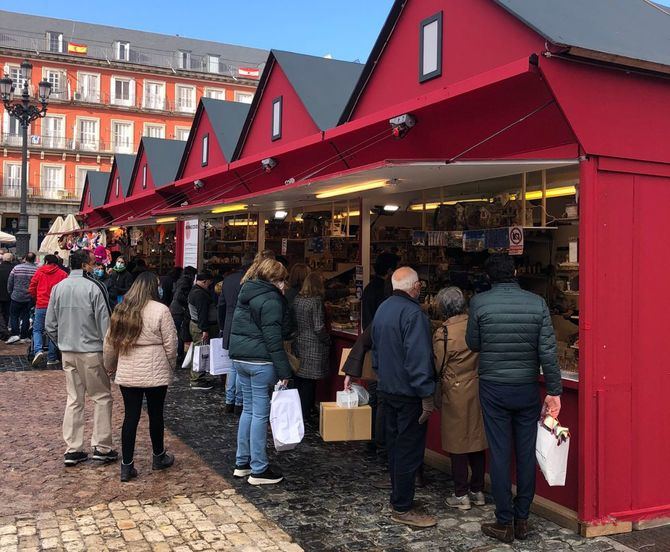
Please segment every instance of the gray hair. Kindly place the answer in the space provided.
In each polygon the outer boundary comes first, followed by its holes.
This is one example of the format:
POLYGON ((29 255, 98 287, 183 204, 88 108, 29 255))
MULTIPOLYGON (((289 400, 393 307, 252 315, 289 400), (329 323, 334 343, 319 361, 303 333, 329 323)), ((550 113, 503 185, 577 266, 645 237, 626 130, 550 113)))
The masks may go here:
POLYGON ((447 319, 457 315, 464 314, 466 311, 466 303, 464 295, 460 288, 456 287, 448 287, 440 290, 437 295, 435 300, 438 309, 447 319))
POLYGON ((394 272, 391 279, 393 290, 399 290, 407 292, 411 291, 413 286, 419 281, 418 275, 416 271, 409 267, 401 267, 394 272))

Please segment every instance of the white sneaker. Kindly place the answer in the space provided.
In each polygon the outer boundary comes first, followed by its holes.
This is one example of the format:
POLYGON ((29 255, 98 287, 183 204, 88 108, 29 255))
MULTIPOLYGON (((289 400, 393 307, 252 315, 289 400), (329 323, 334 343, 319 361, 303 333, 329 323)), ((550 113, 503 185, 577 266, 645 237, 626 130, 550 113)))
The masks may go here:
POLYGON ((47 354, 45 351, 38 351, 40 352, 36 353, 31 364, 34 368, 35 367, 39 366, 42 360, 47 354))
POLYGON ((470 493, 470 495, 471 503, 475 505, 476 506, 483 506, 486 504, 484 492, 477 492, 475 493, 470 493))
POLYGON ((454 495, 450 496, 446 499, 446 504, 451 507, 457 508, 465 511, 471 509, 471 504, 469 496, 467 494, 460 497, 454 495))
POLYGON ((19 342, 23 344, 27 344, 32 342, 32 338, 21 338, 19 342))
POLYGON ((20 337, 16 335, 12 335, 6 340, 6 344, 12 344, 18 342, 20 339, 20 337))

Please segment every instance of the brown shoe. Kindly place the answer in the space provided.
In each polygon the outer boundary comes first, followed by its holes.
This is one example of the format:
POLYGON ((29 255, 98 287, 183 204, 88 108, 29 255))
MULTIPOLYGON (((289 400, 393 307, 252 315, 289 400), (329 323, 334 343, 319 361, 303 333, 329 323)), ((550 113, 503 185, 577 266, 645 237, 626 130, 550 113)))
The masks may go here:
POLYGON ((406 512, 399 512, 395 510, 392 510, 391 519, 395 522, 419 528, 427 528, 435 526, 437 523, 437 518, 423 513, 415 509, 413 509, 406 512))
POLYGON ((481 525, 482 534, 501 541, 505 543, 512 543, 514 540, 514 528, 513 524, 505 525, 496 522, 494 523, 485 523, 481 525))
POLYGON ((515 519, 514 526, 514 534, 516 539, 523 540, 527 540, 529 532, 528 521, 527 519, 515 519))
POLYGON ((389 477, 372 481, 371 484, 375 489, 387 490, 392 488, 392 485, 389 477))

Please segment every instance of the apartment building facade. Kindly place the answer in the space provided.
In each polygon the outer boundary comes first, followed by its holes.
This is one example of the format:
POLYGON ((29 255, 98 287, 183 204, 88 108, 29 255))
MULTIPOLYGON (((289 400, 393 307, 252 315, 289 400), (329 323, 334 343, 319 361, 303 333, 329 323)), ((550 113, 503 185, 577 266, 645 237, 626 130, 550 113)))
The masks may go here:
MULTIPOLYGON (((135 153, 142 136, 186 140, 200 97, 248 103, 252 100, 267 52, 256 49, 166 35, 8 12, 0 10, 0 68, 21 86, 20 63, 27 58, 33 65, 30 87, 33 92, 42 78, 53 84, 47 116, 33 122, 28 130, 28 203, 31 250, 36 248, 56 216, 77 212, 87 170, 110 172, 115 153, 135 153)), ((0 165, 0 230, 11 233, 17 231, 21 175, 21 127, 0 105, 0 146, 2 154, 0 165)))

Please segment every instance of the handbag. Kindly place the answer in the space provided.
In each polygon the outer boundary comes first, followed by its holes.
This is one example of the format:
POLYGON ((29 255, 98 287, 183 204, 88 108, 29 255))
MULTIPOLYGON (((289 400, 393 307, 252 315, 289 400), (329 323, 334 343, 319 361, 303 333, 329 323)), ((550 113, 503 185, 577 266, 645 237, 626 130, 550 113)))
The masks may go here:
POLYGON ((442 378, 447 362, 447 353, 448 331, 446 326, 442 326, 443 332, 443 358, 441 367, 437 373, 437 377, 435 383, 435 389, 433 397, 434 401, 434 406, 437 410, 441 410, 442 400, 442 378))

